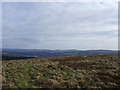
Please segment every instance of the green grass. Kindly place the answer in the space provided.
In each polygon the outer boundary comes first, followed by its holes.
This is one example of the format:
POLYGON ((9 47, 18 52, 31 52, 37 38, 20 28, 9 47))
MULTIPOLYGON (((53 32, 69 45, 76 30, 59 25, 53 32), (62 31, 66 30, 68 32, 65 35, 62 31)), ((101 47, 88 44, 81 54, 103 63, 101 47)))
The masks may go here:
POLYGON ((119 84, 120 86, 119 70, 119 66, 118 55, 94 55, 92 56, 85 56, 87 57, 81 56, 62 57, 54 58, 50 58, 36 59, 16 60, 7 61, 3 61, 3 71, 2 69, 3 75, 3 88, 87 88, 113 88, 120 87, 119 84))

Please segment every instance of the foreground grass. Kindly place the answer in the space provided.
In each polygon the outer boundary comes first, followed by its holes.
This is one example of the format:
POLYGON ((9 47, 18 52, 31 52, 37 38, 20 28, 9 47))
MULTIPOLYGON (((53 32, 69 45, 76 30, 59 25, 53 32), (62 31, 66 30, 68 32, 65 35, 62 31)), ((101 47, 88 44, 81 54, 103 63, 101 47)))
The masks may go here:
POLYGON ((118 65, 119 67, 118 55, 95 55, 91 56, 79 56, 63 57, 53 58, 33 59, 19 60, 3 61, 2 73, 3 75, 3 88, 115 88, 120 87, 120 80, 119 73, 120 71, 118 65))

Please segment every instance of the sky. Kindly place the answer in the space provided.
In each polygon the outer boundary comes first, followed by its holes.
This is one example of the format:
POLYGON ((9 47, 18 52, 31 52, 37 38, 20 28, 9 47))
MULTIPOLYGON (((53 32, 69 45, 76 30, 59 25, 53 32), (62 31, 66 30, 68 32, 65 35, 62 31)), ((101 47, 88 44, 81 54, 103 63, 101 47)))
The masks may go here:
POLYGON ((2 47, 4 48, 8 48, 29 49, 77 49, 81 50, 88 49, 118 49, 118 3, 110 2, 75 2, 77 3, 69 2, 5 2, 3 3, 2 4, 2 47))

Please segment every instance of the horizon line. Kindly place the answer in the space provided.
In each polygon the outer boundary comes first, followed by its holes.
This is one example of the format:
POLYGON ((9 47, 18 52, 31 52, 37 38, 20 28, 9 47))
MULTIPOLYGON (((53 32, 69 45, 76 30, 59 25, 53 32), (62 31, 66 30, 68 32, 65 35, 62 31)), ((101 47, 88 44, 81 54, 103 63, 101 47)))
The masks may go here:
POLYGON ((43 48, 45 49, 37 48, 0 48, 3 49, 20 49, 33 50, 31 49, 38 50, 120 50, 118 49, 71 49, 73 48, 69 49, 51 49, 43 48))

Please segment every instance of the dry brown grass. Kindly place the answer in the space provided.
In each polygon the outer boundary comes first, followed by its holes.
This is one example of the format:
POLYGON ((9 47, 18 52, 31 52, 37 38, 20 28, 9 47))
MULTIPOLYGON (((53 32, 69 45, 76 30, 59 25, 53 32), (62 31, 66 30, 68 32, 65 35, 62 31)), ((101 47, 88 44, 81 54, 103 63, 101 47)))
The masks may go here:
POLYGON ((120 72, 119 68, 120 62, 118 59, 118 55, 94 55, 92 56, 72 56, 64 57, 50 58, 36 59, 16 60, 7 61, 3 61, 3 73, 2 71, 3 77, 3 88, 113 88, 120 87, 120 72))

